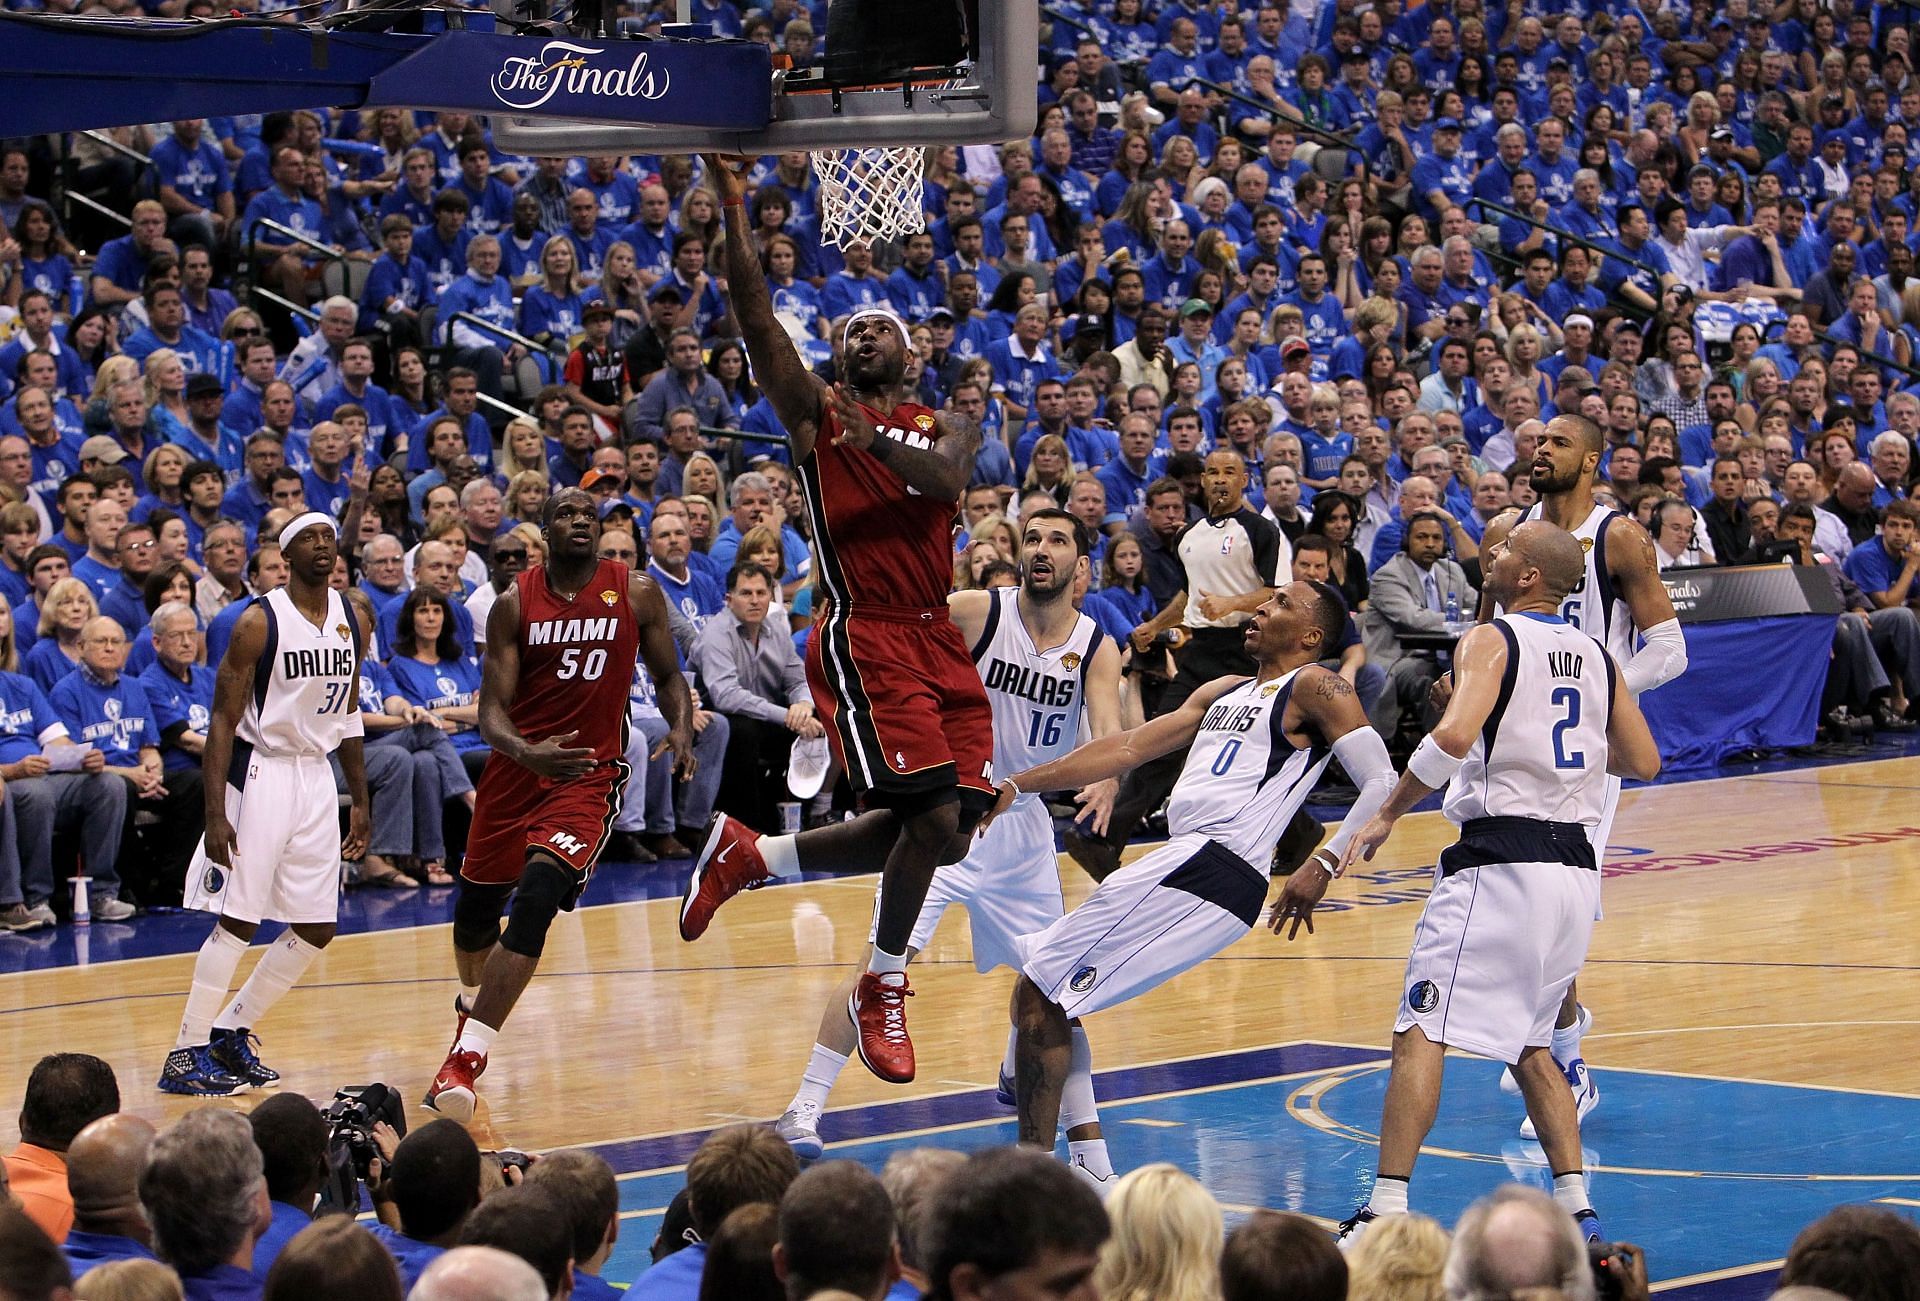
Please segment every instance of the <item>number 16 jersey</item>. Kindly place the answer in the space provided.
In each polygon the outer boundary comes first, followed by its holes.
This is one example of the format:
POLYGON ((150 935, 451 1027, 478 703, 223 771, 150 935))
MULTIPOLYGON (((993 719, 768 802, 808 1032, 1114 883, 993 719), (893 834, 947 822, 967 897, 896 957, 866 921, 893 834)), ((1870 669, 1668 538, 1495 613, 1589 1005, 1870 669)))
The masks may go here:
POLYGON ((1065 756, 1079 744, 1084 720, 1087 668, 1103 636, 1091 618, 1081 613, 1063 643, 1043 652, 1036 647, 1020 615, 1017 586, 995 590, 984 628, 972 651, 993 715, 993 769, 999 776, 1015 773, 1065 756))
POLYGON ((610 763, 623 757, 627 736, 629 691, 637 658, 638 628, 628 600, 628 567, 602 558, 591 578, 570 601, 550 587, 546 565, 531 567, 518 576, 520 673, 509 715, 518 733, 534 743, 565 732, 579 732, 571 746, 591 749, 596 763, 610 763))

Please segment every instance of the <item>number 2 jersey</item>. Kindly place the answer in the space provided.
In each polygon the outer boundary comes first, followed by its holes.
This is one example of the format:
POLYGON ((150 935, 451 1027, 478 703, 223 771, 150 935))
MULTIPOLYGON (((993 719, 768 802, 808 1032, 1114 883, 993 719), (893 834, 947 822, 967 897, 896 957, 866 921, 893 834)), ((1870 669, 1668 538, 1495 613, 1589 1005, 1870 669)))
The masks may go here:
POLYGON ((629 569, 613 560, 602 559, 588 582, 570 602, 549 585, 546 565, 530 567, 518 576, 520 673, 509 715, 517 731, 531 743, 577 730, 572 746, 592 749, 595 762, 608 763, 623 757, 627 739, 629 693, 638 653, 638 627, 628 599, 629 569))
POLYGON ((326 615, 317 625, 296 607, 286 589, 280 587, 255 600, 266 619, 266 638, 245 709, 236 727, 236 735, 253 753, 270 758, 314 757, 334 753, 344 739, 364 735, 354 684, 355 669, 363 650, 358 622, 337 591, 326 592, 326 615))
POLYGON ((1607 795, 1608 733, 1615 667, 1612 657, 1588 634, 1555 614, 1501 614, 1489 623, 1507 639, 1507 661, 1496 705, 1446 792, 1443 812, 1455 824, 1486 817, 1513 817, 1585 825, 1591 833, 1602 821, 1607 795))

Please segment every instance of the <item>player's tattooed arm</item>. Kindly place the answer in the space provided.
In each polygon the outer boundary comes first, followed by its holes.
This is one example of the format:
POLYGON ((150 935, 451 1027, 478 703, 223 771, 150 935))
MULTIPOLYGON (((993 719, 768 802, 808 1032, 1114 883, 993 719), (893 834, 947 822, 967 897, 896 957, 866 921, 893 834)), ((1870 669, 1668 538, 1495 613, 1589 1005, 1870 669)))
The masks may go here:
POLYGON ((842 430, 841 438, 867 450, 917 492, 937 500, 957 502, 971 476, 982 438, 978 423, 954 413, 936 413, 935 422, 936 437, 931 447, 924 449, 881 435, 842 385, 834 385, 827 397, 839 418, 842 430))
POLYGON ((1330 700, 1336 697, 1353 695, 1353 687, 1337 673, 1328 672, 1319 676, 1313 687, 1313 693, 1321 698, 1330 700))

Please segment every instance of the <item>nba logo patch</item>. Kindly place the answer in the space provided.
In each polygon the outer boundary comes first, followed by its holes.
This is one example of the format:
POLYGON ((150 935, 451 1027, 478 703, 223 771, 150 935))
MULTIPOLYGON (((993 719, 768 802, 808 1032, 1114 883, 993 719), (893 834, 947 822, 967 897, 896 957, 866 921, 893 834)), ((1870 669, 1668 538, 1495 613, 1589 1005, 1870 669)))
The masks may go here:
POLYGON ((1439 996, 1437 985, 1433 981, 1421 980, 1410 987, 1407 994, 1408 1004, 1413 1011, 1424 1014, 1432 1011, 1438 1006, 1439 996))
POLYGON ((224 874, 219 867, 210 864, 205 870, 202 883, 204 892, 210 895, 219 893, 224 888, 225 880, 224 874))
POLYGON ((1097 968, 1092 966, 1084 966, 1075 971, 1069 982, 1070 989, 1075 992, 1084 992, 1092 988, 1097 979, 1097 968))

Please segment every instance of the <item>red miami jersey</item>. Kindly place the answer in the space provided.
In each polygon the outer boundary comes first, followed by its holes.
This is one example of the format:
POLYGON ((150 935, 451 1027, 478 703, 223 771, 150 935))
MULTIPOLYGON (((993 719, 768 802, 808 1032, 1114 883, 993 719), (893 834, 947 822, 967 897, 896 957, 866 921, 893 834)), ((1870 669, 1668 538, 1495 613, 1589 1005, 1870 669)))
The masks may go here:
POLYGON ((628 597, 629 569, 613 560, 601 559, 593 575, 571 602, 565 600, 549 585, 546 566, 530 567, 518 576, 520 674, 510 716, 517 731, 532 743, 574 730, 579 734, 572 746, 591 748, 595 762, 608 764, 623 757, 628 731, 628 698, 640 637, 628 597))
MULTIPOLYGON (((952 582, 952 530, 955 502, 921 495, 868 451, 838 442, 842 428, 836 411, 823 400, 819 431, 811 454, 796 467, 807 500, 819 555, 818 579, 834 606, 944 610, 952 582)), ((889 415, 864 404, 858 404, 879 435, 926 451, 939 436, 933 410, 915 403, 901 403, 889 415)))

